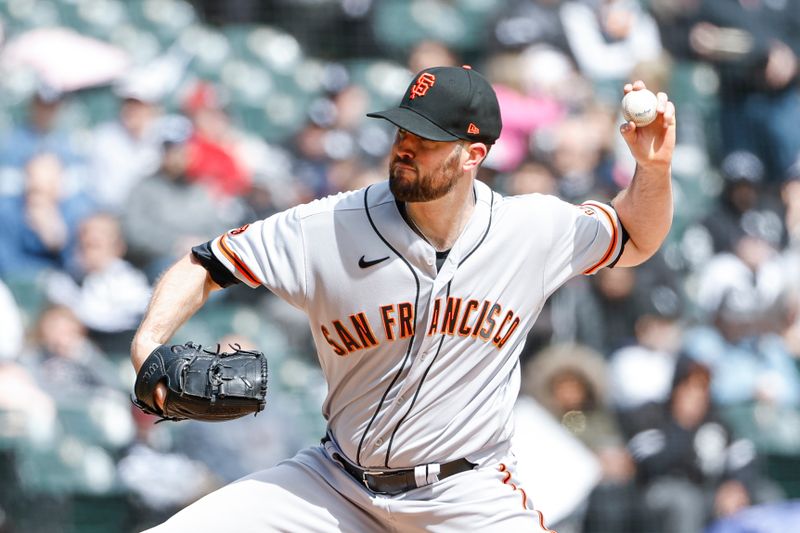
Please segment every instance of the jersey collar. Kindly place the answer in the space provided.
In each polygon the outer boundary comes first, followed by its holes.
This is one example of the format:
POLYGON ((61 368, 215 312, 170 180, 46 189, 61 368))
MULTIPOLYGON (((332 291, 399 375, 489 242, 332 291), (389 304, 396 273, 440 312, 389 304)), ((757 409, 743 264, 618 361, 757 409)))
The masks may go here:
MULTIPOLYGON (((389 189, 388 180, 369 187, 366 191, 366 206, 370 213, 374 228, 393 249, 418 269, 432 277, 437 277, 435 262, 435 250, 407 224, 397 207, 395 199, 389 189)), ((463 231, 454 244, 442 269, 439 274, 451 276, 457 267, 465 261, 481 244, 485 238, 491 223, 492 206, 496 204, 495 193, 484 183, 476 180, 473 185, 476 196, 475 208, 463 231)))

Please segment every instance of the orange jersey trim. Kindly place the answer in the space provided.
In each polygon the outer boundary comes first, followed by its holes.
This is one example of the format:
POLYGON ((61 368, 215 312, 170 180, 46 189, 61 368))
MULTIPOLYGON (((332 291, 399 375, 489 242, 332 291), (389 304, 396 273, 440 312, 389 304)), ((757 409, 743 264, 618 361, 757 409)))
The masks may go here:
POLYGON ((536 513, 538 514, 539 518, 539 524, 542 529, 548 533, 557 533, 557 532, 548 528, 547 527, 544 522, 544 518, 543 514, 539 511, 537 509, 536 513))
MULTIPOLYGON (((522 502, 523 508, 527 510, 527 495, 524 489, 517 487, 514 483, 510 482, 512 475, 504 463, 500 463, 498 468, 500 472, 504 472, 506 475, 503 481, 503 483, 510 486, 515 491, 519 491, 522 496, 522 502)), ((543 514, 537 510, 533 510, 537 513, 540 527, 544 531, 548 533, 557 533, 556 531, 548 529, 545 524, 543 514)))
POLYGON ((235 254, 226 241, 227 234, 223 234, 219 240, 219 245, 221 250, 226 257, 234 266, 239 273, 249 282, 254 285, 263 285, 263 283, 259 280, 239 257, 235 254))
POLYGON ((620 233, 612 215, 608 211, 606 207, 601 204, 592 202, 581 204, 583 206, 598 208, 608 219, 612 228, 612 234, 611 241, 608 248, 600 261, 595 264, 583 272, 583 274, 588 275, 594 274, 598 270, 608 261, 616 248, 617 243, 620 233))

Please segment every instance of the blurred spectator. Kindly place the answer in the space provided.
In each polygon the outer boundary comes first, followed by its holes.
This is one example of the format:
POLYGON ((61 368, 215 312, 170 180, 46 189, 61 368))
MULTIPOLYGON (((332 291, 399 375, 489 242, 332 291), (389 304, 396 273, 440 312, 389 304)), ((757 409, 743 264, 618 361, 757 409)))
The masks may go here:
POLYGON ((566 38, 559 13, 563 0, 515 0, 509 3, 494 25, 494 36, 498 44, 503 48, 519 49, 531 45, 542 44, 549 45, 565 53, 570 53, 570 49, 566 38))
POLYGON ((773 243, 779 244, 782 239, 783 228, 780 218, 769 206, 764 189, 765 170, 762 162, 755 154, 745 151, 736 151, 727 155, 722 162, 720 169, 723 180, 723 189, 718 202, 714 209, 700 223, 710 237, 713 253, 733 252, 737 244, 750 227, 755 227, 773 243))
POLYGON ((717 521, 707 529, 705 533, 785 533, 788 524, 800 524, 800 501, 790 501, 770 503, 748 508, 731 516, 717 521))
POLYGON ((112 214, 100 213, 91 216, 81 223, 78 233, 77 257, 75 263, 77 269, 70 272, 55 272, 48 279, 46 293, 50 301, 69 307, 91 332, 105 336, 122 334, 121 345, 126 347, 144 312, 149 298, 150 288, 145 275, 123 259, 126 247, 118 220, 112 214))
MULTIPOLYGON (((331 192, 347 191, 357 189, 360 183, 359 179, 364 177, 365 167, 357 158, 354 157, 332 162, 328 169, 327 176, 328 185, 331 192)), ((379 181, 383 180, 385 176, 381 176, 379 181)))
POLYGON ((11 419, 4 416, 0 438, 27 437, 38 440, 51 438, 54 431, 55 407, 47 393, 38 386, 29 371, 18 362, 23 350, 23 326, 20 314, 12 295, 6 286, 0 280, 0 321, 3 325, 4 341, 0 347, 0 410, 3 414, 12 413, 18 415, 18 419, 11 419))
MULTIPOLYGON (((520 52, 521 63, 515 67, 520 70, 514 75, 521 76, 523 90, 531 95, 556 99, 562 106, 576 113, 594 103, 594 97, 592 85, 576 68, 568 53, 553 47, 545 45, 531 45, 520 52), (569 87, 570 91, 564 91, 565 86, 569 87)), ((504 57, 502 54, 494 57, 504 57)))
POLYGON ((23 194, 0 197, 0 226, 3 230, 0 234, 0 276, 7 278, 15 277, 32 278, 42 270, 50 268, 65 268, 73 254, 76 241, 77 225, 92 211, 92 204, 87 195, 80 193, 69 194, 65 189, 62 163, 55 154, 45 153, 34 157, 26 164, 25 190, 23 194))
POLYGON ((557 182, 555 177, 551 171, 543 164, 534 162, 528 162, 522 164, 518 169, 506 178, 504 186, 505 193, 509 195, 519 195, 536 193, 554 195, 557 193, 557 182))
POLYGON ((617 410, 628 411, 649 403, 664 403, 669 395, 675 366, 681 343, 683 330, 680 323, 681 309, 679 297, 672 288, 663 285, 654 287, 641 297, 646 301, 639 306, 641 312, 634 324, 635 343, 619 349, 611 355, 609 363, 609 379, 612 403, 617 410))
POLYGON ((596 2, 570 0, 563 3, 560 10, 560 17, 569 45, 580 71, 591 80, 596 83, 614 84, 618 94, 620 84, 629 81, 631 72, 638 63, 655 59, 662 53, 658 28, 651 16, 645 12, 636 0, 600 0, 596 2))
POLYGON ((246 194, 251 187, 252 177, 250 171, 245 166, 237 150, 237 138, 238 134, 232 125, 229 117, 225 110, 225 99, 217 88, 209 82, 199 81, 192 86, 182 102, 183 111, 192 121, 193 128, 191 136, 187 143, 187 160, 185 173, 190 182, 201 184, 209 188, 214 195, 229 196, 240 196, 246 194))
POLYGON ((770 320, 769 309, 761 306, 757 292, 745 287, 732 287, 722 296, 718 307, 712 315, 713 326, 698 326, 687 330, 684 340, 684 348, 687 354, 711 368, 714 376, 711 387, 715 402, 722 406, 759 402, 780 406, 800 406, 800 374, 783 340, 778 334, 770 332, 766 328, 775 328, 774 319, 770 320))
POLYGON ((328 170, 331 160, 328 155, 325 146, 326 129, 312 122, 305 125, 301 131, 297 134, 294 140, 294 150, 298 155, 293 173, 305 189, 305 195, 300 196, 301 201, 322 196, 331 192, 328 188, 327 177, 328 170))
POLYGON ((607 385, 605 379, 607 371, 602 355, 579 345, 554 345, 537 355, 526 370, 525 392, 531 395, 553 414, 568 430, 595 454, 601 466, 602 476, 599 484, 591 495, 585 519, 588 531, 611 531, 622 533, 633 530, 634 511, 633 462, 625 446, 625 440, 606 402, 607 385))
POLYGON ((0 139, 0 166, 8 166, 22 169, 34 157, 43 153, 54 153, 66 168, 82 164, 83 159, 74 139, 76 132, 59 127, 59 118, 65 99, 65 94, 45 85, 40 85, 31 97, 25 122, 5 131, 0 139))
POLYGON ((190 182, 186 175, 189 155, 187 143, 191 133, 191 126, 183 121, 176 120, 163 128, 163 155, 159 172, 145 179, 134 188, 122 218, 124 235, 128 244, 130 258, 138 266, 143 268, 151 281, 170 263, 187 252, 193 246, 217 236, 226 230, 236 226, 240 221, 238 212, 233 212, 217 202, 209 189, 199 184, 190 182))
POLYGON ((31 372, 17 361, 9 360, 0 360, 0 411, 3 415, 3 427, 0 431, 0 437, 7 439, 12 438, 30 439, 30 441, 42 444, 50 442, 56 432, 56 409, 53 400, 42 385, 37 383, 31 372))
POLYGON ((800 3, 738 0, 701 0, 688 36, 691 50, 697 57, 714 65, 720 75, 720 131, 723 155, 740 149, 756 153, 766 163, 768 180, 774 182, 783 181, 786 172, 800 153, 800 132, 796 126, 800 120, 800 95, 797 90, 798 68, 798 53, 800 49, 800 3))
POLYGON ((84 398, 105 392, 128 390, 127 384, 123 384, 114 365, 92 343, 87 336, 86 329, 70 309, 59 305, 51 305, 42 312, 36 325, 34 342, 25 353, 23 362, 31 368, 38 381, 57 401, 84 398))
POLYGON ((634 325, 640 315, 636 305, 637 279, 639 275, 637 270, 626 268, 601 269, 600 271, 587 282, 589 290, 575 294, 569 307, 577 314, 574 318, 577 338, 581 342, 596 349, 601 353, 607 354, 632 341, 634 333, 634 325))
POLYGON ((547 138, 536 138, 541 148, 546 144, 548 161, 554 170, 559 181, 559 192, 561 197, 578 204, 589 197, 610 199, 624 184, 615 184, 611 172, 613 162, 610 158, 613 138, 611 133, 615 131, 614 114, 610 109, 594 104, 580 113, 572 114, 556 124, 547 138))
POLYGON ((374 166, 370 167, 357 167, 356 171, 348 181, 348 190, 356 190, 385 180, 386 178, 385 168, 374 166))
POLYGON ((428 68, 438 66, 458 66, 458 60, 454 52, 448 48, 445 44, 438 41, 430 40, 424 40, 417 44, 411 51, 407 62, 407 66, 410 72, 416 73, 428 68))
POLYGON ((136 427, 136 440, 125 450, 117 468, 122 483, 132 496, 135 512, 133 531, 140 531, 162 522, 177 511, 217 488, 220 484, 206 465, 175 450, 171 444, 171 434, 166 425, 154 425, 155 418, 142 412, 134 407, 131 411, 136 427))
POLYGON ((642 501, 647 522, 646 531, 669 533, 700 533, 710 518, 728 516, 760 499, 770 497, 761 487, 755 460, 755 448, 751 442, 736 438, 716 415, 709 390, 712 375, 707 366, 683 356, 677 362, 669 400, 663 404, 650 404, 628 415, 629 421, 635 430, 628 446, 637 464, 638 481, 642 488, 642 501))
POLYGON ((787 236, 787 247, 782 251, 781 264, 789 284, 787 298, 790 322, 784 334, 788 348, 795 358, 800 362, 800 164, 796 163, 790 171, 790 178, 783 185, 781 192, 781 197, 783 208, 783 215, 787 236))
POLYGON ((326 120, 321 116, 311 117, 317 124, 325 128, 322 139, 325 155, 329 162, 326 166, 326 189, 328 193, 351 190, 357 188, 350 184, 361 172, 362 168, 375 158, 384 154, 391 141, 385 130, 376 128, 374 124, 362 120, 369 109, 369 95, 366 90, 356 84, 348 84, 330 96, 331 114, 326 120))
POLYGON ((161 113, 159 102, 161 95, 146 84, 145 80, 129 77, 120 81, 114 88, 114 93, 119 99, 119 115, 117 120, 98 125, 93 132, 92 149, 90 155, 91 186, 95 197, 100 206, 113 212, 121 211, 128 199, 132 188, 146 177, 157 171, 160 155, 158 118, 161 113))
POLYGON ((487 165, 502 172, 509 172, 517 168, 528 155, 531 135, 543 128, 555 125, 565 114, 565 107, 550 90, 555 79, 566 80, 573 72, 568 60, 563 54, 551 49, 531 50, 524 54, 504 54, 493 57, 488 65, 488 76, 494 87, 500 105, 503 128, 501 136, 493 147, 487 160, 487 165), (548 73, 532 72, 539 63, 549 63, 548 73))
POLYGON ((676 60, 685 61, 695 58, 690 46, 689 35, 692 26, 696 19, 702 0, 651 0, 649 4, 649 10, 658 26, 663 48, 676 60))
MULTIPOLYGON (((392 141, 391 133, 382 125, 378 125, 362 120, 369 108, 369 93, 363 88, 351 82, 345 71, 329 76, 327 94, 316 99, 311 105, 309 111, 309 121, 295 138, 295 150, 298 156, 295 162, 294 174, 310 198, 357 188, 364 171, 385 156, 392 141)), ((339 70, 332 67, 333 73, 339 70)))
MULTIPOLYGON (((741 231, 732 242, 732 251, 716 254, 700 269, 694 298, 700 309, 708 316, 713 316, 721 307, 726 298, 737 298, 753 312, 759 316, 750 316, 754 327, 776 331, 785 326, 788 290, 793 286, 778 252, 781 223, 778 218, 771 224, 773 213, 769 213, 764 224, 765 217, 754 209, 743 215, 740 226, 741 231)), ((737 305, 732 299, 729 305, 737 305)))

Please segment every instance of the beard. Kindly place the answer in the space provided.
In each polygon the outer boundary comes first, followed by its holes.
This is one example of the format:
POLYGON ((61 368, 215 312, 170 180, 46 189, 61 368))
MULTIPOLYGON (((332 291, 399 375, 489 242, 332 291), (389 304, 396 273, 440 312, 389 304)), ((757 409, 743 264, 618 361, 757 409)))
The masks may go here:
POLYGON ((389 184, 391 192, 398 201, 409 202, 425 202, 435 200, 444 196, 453 189, 463 173, 459 169, 459 158, 463 147, 459 144, 455 150, 434 170, 425 174, 421 174, 418 167, 413 160, 401 158, 395 158, 390 165, 389 184), (414 168, 398 168, 398 163, 414 168))

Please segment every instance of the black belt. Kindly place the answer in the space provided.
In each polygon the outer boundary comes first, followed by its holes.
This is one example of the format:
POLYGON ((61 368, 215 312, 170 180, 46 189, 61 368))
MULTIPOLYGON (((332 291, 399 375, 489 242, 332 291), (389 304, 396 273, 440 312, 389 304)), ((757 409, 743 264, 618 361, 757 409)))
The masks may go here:
MULTIPOLYGON (((376 494, 396 495, 431 483, 418 484, 414 468, 407 469, 391 470, 364 469, 354 464, 337 452, 333 452, 332 456, 352 478, 366 486, 367 489, 376 494)), ((463 458, 438 465, 439 471, 435 478, 440 481, 455 474, 474 469, 476 465, 463 458)), ((323 444, 331 439, 327 436, 321 440, 323 444)), ((426 470, 432 465, 422 465, 426 470)), ((428 479, 427 470, 424 477, 428 479)))

